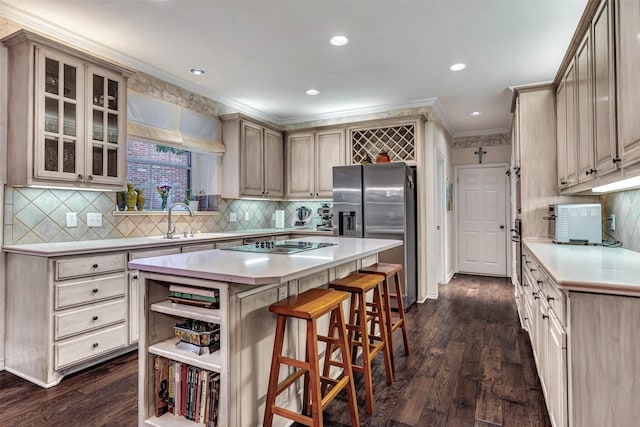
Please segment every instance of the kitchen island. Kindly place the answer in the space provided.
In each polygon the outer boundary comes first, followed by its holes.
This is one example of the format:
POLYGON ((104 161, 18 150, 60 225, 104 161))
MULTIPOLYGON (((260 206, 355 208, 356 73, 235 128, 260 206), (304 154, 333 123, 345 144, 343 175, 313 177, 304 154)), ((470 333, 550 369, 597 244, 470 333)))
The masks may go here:
MULTIPOLYGON (((312 288, 325 286, 334 279, 344 277, 359 268, 376 262, 378 253, 401 245, 402 241, 392 240, 327 237, 307 237, 293 241, 335 244, 334 245, 287 255, 223 250, 214 250, 135 260, 129 263, 129 268, 139 270, 141 282, 140 293, 139 382, 139 424, 163 426, 198 425, 193 422, 170 414, 155 416, 154 364, 156 355, 220 375, 219 416, 218 426, 254 426, 262 423, 275 327, 275 316, 267 310, 271 304, 292 295, 296 295, 312 288), (197 356, 192 353, 175 349, 174 325, 186 319, 193 319, 220 325, 220 350, 212 354, 197 356), (219 293, 219 308, 208 309, 169 302, 168 298, 170 285, 206 288, 219 293)), ((288 327, 284 345, 291 356, 304 359, 305 330, 301 323, 298 328, 288 327)), ((302 387, 291 387, 290 391, 281 395, 278 404, 300 412, 302 387)), ((321 331, 328 326, 328 318, 318 324, 321 331)), ((288 376, 290 372, 282 370, 281 378, 288 376)), ((277 425, 284 425, 284 420, 279 418, 277 425)))

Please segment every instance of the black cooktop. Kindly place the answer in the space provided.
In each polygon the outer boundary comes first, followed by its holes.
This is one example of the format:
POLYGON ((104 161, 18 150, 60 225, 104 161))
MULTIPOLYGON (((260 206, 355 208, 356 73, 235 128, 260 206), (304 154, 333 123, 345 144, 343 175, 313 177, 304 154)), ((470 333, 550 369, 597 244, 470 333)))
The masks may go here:
POLYGON ((293 254, 298 252, 311 250, 336 245, 336 243, 313 242, 297 241, 261 241, 250 244, 220 249, 223 250, 227 250, 247 252, 265 253, 270 254, 293 254))

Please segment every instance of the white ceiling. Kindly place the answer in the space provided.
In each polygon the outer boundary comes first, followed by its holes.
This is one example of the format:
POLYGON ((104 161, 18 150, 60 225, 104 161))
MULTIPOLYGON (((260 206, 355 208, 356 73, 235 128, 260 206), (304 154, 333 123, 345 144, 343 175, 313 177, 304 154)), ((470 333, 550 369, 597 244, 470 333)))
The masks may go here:
POLYGON ((0 0, 0 14, 74 44, 279 124, 301 122, 359 110, 364 111, 408 105, 426 105, 438 98, 453 136, 488 133, 510 127, 510 86, 552 81, 588 0, 474 0, 298 1, 133 0, 0 0), (335 34, 348 35, 350 43, 343 47, 333 47, 327 41, 335 34), (455 74, 447 68, 457 62, 467 63, 467 69, 455 74), (206 76, 196 77, 189 73, 190 68, 201 68, 207 70, 206 76), (314 97, 304 94, 310 87, 322 92, 314 97), (475 110, 483 112, 482 116, 469 116, 475 110))

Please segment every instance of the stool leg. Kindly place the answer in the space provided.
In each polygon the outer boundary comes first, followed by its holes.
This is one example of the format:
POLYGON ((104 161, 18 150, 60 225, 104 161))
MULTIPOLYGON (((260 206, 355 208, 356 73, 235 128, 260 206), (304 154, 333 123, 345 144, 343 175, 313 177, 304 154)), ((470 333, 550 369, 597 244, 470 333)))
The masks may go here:
MULTIPOLYGON (((356 314, 356 305, 358 301, 356 294, 352 294, 350 298, 349 324, 353 326, 358 324, 357 321, 358 318, 356 314)), ((348 342, 351 343, 358 338, 358 331, 355 329, 348 329, 348 342)), ((351 344, 351 363, 354 364, 356 363, 358 353, 357 346, 351 344)))
POLYGON ((337 311, 337 320, 338 332, 343 370, 343 375, 349 377, 349 383, 346 390, 350 415, 351 427, 360 427, 359 416, 355 391, 354 380, 350 357, 349 343, 347 340, 346 328, 341 306, 333 311, 337 311))
POLYGON ((369 338, 367 329, 368 327, 366 319, 366 297, 363 292, 354 295, 358 301, 358 308, 362 314, 363 309, 365 314, 364 316, 360 316, 358 325, 360 333, 360 339, 362 343, 362 362, 364 377, 366 404, 366 412, 369 414, 373 414, 373 409, 374 405, 373 400, 373 395, 372 376, 369 346, 369 338))
POLYGON ((397 271, 394 276, 399 313, 402 331, 405 354, 407 356, 410 354, 409 349, 407 329, 406 324, 405 317, 405 313, 403 305, 402 290, 399 274, 397 271))
POLYGON ((280 358, 282 350, 285 330, 286 320, 285 316, 278 315, 276 329, 274 346, 271 365, 265 409, 264 424, 263 422, 264 427, 271 427, 273 420, 273 407, 275 403, 280 365, 280 358))
MULTIPOLYGON (((331 356, 335 350, 333 342, 329 341, 327 344, 325 351, 323 374, 324 377, 329 377, 331 365, 331 356)), ((335 331, 336 327, 338 327, 335 310, 332 310, 330 317, 328 334, 326 335, 330 338, 335 338, 335 331)), ((321 383, 321 392, 322 396, 325 396, 328 387, 326 383, 321 383)))
POLYGON ((323 424, 323 418, 321 402, 320 379, 319 373, 318 344, 315 319, 311 319, 307 321, 307 351, 309 362, 309 384, 311 399, 312 421, 313 419, 312 427, 321 427, 323 424))
POLYGON ((389 288, 389 281, 386 275, 382 285, 383 291, 384 313, 386 322, 389 350, 391 360, 391 364, 393 368, 393 374, 395 377, 395 355, 393 342, 392 329, 391 304, 391 300, 389 288))
MULTIPOLYGON (((303 404, 302 413, 310 417, 311 416, 310 399, 310 392, 309 387, 310 373, 308 370, 304 375, 304 382, 303 380, 304 385, 303 392, 303 404)), ((305 346, 305 363, 309 364, 309 351, 308 346, 305 346)))
POLYGON ((388 334, 386 322, 385 317, 386 317, 382 311, 383 303, 382 299, 381 290, 382 284, 378 284, 374 291, 374 300, 378 307, 378 312, 380 324, 381 332, 381 337, 384 342, 383 351, 387 381, 388 385, 393 383, 393 369, 392 367, 389 349, 390 344, 388 338, 388 334))

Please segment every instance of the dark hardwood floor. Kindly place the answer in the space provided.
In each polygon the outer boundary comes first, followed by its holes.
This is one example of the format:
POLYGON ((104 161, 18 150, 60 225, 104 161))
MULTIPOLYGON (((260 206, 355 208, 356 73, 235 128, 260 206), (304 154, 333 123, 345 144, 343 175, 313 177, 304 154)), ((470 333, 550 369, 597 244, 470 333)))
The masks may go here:
MULTIPOLYGON (((374 362, 375 413, 370 417, 364 410, 364 393, 360 375, 356 374, 360 419, 363 426, 405 427, 410 426, 472 426, 477 427, 500 426, 550 426, 527 334, 519 328, 513 297, 513 286, 503 279, 458 275, 448 285, 440 286, 440 298, 413 307, 407 315, 412 356, 405 358, 400 334, 395 335, 396 377, 393 385, 387 385, 381 355, 374 362)), ((135 426, 137 422, 137 358, 134 352, 112 361, 67 377, 58 386, 45 390, 4 371, 0 373, 0 426, 58 426, 62 427, 135 426)), ((349 426, 349 417, 346 408, 346 397, 343 392, 324 410, 325 426, 349 426)))

